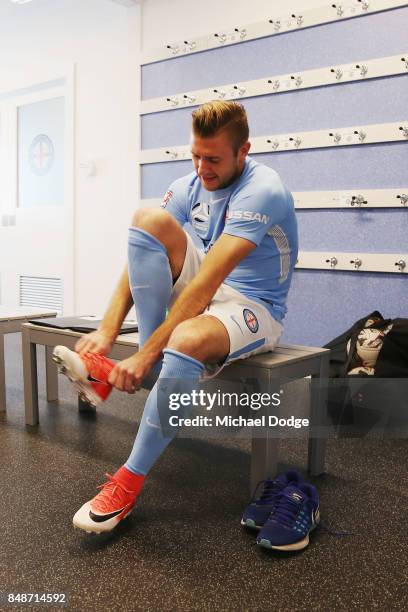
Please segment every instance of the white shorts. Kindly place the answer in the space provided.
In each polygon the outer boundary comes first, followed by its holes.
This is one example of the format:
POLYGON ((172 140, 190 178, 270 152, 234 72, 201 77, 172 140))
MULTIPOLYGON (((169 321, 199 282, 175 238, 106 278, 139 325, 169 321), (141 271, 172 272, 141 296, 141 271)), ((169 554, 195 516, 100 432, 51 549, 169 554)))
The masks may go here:
MULTIPOLYGON (((266 307, 251 299, 229 286, 223 283, 217 291, 203 315, 212 315, 221 321, 227 330, 230 340, 230 351, 228 356, 222 364, 206 365, 205 377, 215 376, 224 366, 238 359, 243 359, 255 354, 273 350, 278 343, 283 331, 283 326, 273 318, 266 307)), ((205 253, 197 249, 191 237, 186 232, 187 240, 187 249, 184 264, 180 275, 173 288, 170 303, 171 307, 180 294, 198 272, 205 253)))

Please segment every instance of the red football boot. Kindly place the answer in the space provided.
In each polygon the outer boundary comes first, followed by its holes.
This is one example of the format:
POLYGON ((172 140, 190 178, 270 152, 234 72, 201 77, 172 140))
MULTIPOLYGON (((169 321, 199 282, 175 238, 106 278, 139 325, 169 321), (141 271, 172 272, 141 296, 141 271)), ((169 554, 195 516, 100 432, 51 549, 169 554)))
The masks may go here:
POLYGON ((108 378, 110 373, 115 366, 114 362, 99 353, 91 353, 89 352, 82 356, 64 346, 56 346, 53 352, 53 361, 57 364, 59 372, 65 374, 73 383, 75 388, 79 395, 80 399, 95 407, 103 401, 107 399, 113 387, 108 382, 108 378))
POLYGON ((76 513, 73 518, 73 523, 75 527, 82 529, 89 533, 100 533, 110 531, 116 527, 120 521, 127 517, 134 508, 136 501, 145 480, 145 476, 133 474, 123 466, 113 476, 106 474, 108 481, 99 487, 101 490, 93 499, 85 503, 76 513))

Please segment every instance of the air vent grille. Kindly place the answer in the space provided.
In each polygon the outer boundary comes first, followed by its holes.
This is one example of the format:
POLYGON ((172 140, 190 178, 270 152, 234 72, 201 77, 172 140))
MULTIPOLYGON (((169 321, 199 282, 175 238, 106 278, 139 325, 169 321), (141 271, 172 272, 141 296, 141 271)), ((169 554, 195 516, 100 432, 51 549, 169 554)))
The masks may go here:
POLYGON ((63 288, 62 279, 58 278, 51 278, 31 276, 20 276, 20 306, 36 308, 43 308, 46 310, 56 311, 61 315, 63 310, 63 288))

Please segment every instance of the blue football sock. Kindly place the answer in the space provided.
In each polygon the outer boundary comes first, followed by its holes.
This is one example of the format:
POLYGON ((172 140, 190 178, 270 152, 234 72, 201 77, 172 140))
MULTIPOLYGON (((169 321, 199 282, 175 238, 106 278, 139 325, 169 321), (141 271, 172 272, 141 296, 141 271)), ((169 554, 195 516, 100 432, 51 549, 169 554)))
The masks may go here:
POLYGON ((132 451, 125 465, 127 469, 136 474, 145 476, 168 445, 178 433, 178 427, 168 425, 170 416, 186 417, 191 413, 192 405, 183 406, 177 411, 171 410, 169 406, 169 396, 173 394, 188 393, 197 388, 200 376, 204 369, 204 365, 192 357, 171 349, 165 349, 163 363, 159 378, 148 396, 139 428, 132 451))
MULTIPOLYGON (((166 249, 159 240, 147 232, 136 227, 129 228, 128 253, 129 283, 135 307, 138 325, 140 346, 144 345, 148 338, 165 319, 173 284, 172 275, 166 249)), ((157 375, 160 370, 161 363, 157 363, 155 368, 157 375)))

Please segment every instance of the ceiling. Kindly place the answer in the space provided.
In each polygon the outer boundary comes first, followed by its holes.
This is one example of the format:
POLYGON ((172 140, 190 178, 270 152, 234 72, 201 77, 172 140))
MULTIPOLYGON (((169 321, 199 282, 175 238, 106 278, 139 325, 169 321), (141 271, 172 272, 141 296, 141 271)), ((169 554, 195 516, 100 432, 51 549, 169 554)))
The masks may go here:
MULTIPOLYGON (((0 21, 10 17, 19 16, 25 12, 35 10, 36 7, 43 6, 47 4, 57 4, 65 0, 32 0, 28 3, 19 5, 14 3, 9 0, 0 0, 0 21)), ((124 6, 130 6, 140 4, 143 0, 104 0, 107 1, 111 1, 124 6)))
POLYGON ((58 0, 34 0, 24 5, 15 4, 9 0, 0 0, 0 21, 7 17, 11 17, 18 16, 28 10, 32 10, 34 6, 42 6, 46 4, 58 2, 58 0))

